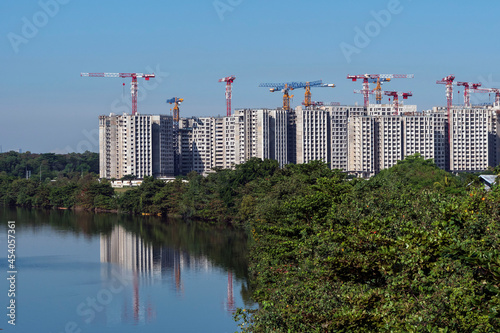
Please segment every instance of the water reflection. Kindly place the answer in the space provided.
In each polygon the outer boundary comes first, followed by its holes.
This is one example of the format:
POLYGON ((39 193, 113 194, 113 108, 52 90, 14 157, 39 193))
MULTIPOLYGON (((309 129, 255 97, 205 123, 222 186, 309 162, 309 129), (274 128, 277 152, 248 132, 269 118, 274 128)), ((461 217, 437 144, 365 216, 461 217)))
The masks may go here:
MULTIPOLYGON (((110 234, 100 235, 100 259, 102 263, 110 263, 118 265, 122 270, 123 275, 132 275, 133 294, 132 298, 124 302, 122 313, 123 320, 127 321, 132 318, 135 323, 144 321, 146 323, 155 318, 156 311, 154 305, 147 301, 141 299, 139 284, 169 283, 172 290, 180 296, 184 294, 183 271, 194 271, 198 273, 206 274, 216 269, 207 256, 201 254, 193 255, 186 251, 168 246, 157 246, 146 242, 138 235, 128 231, 121 225, 115 225, 110 234)), ((233 291, 233 273, 229 269, 227 284, 227 298, 224 303, 225 310, 231 313, 235 312, 235 303, 233 291)), ((111 266, 103 266, 103 280, 110 280, 113 274, 111 266)))
MULTIPOLYGON (((63 332, 66 323, 75 323, 81 332, 137 332, 140 325, 145 327, 138 331, 207 332, 233 332, 236 326, 230 314, 237 307, 251 307, 249 284, 247 276, 247 238, 244 232, 172 219, 114 214, 94 214, 86 212, 34 210, 0 207, 0 217, 5 221, 16 220, 16 234, 19 238, 19 264, 23 269, 18 283, 24 287, 18 301, 23 305, 23 320, 18 328, 23 332, 34 332, 42 322, 44 331, 63 332), (51 306, 45 306, 49 299, 51 306)), ((4 224, 0 230, 6 231, 4 224)))

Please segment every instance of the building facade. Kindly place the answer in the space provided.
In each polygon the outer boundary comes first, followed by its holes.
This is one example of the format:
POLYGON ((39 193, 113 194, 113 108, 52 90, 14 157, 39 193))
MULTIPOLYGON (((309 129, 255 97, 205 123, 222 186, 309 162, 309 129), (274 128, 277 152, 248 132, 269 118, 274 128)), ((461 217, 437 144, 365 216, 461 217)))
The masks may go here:
POLYGON ((99 137, 100 171, 100 178, 121 178, 127 175, 132 175, 138 178, 143 178, 147 176, 163 177, 172 176, 174 172, 173 121, 171 116, 155 115, 129 114, 117 115, 99 116, 99 137))
POLYGON ((377 131, 375 118, 368 116, 353 116, 348 119, 348 125, 347 129, 348 135, 348 163, 346 171, 364 178, 373 176, 377 171, 378 161, 376 153, 376 143, 377 131))
POLYGON ((298 164, 307 163, 316 160, 321 160, 328 163, 329 159, 329 113, 322 109, 311 107, 303 107, 299 106, 295 109, 296 119, 296 138, 295 142, 296 150, 296 163, 298 164))
POLYGON ((463 108, 455 107, 451 109, 450 120, 450 171, 454 172, 475 171, 482 171, 487 169, 489 165, 489 148, 488 123, 490 110, 475 108, 463 108))
POLYGON ((364 177, 369 177, 392 166, 407 156, 418 153, 427 159, 433 159, 438 167, 453 172, 468 172, 483 171, 500 163, 499 108, 493 106, 471 107, 452 107, 449 122, 447 108, 438 107, 422 112, 416 112, 416 105, 401 105, 400 114, 395 116, 390 104, 370 104, 368 108, 356 105, 307 107, 301 107, 288 111, 281 109, 236 109, 231 117, 203 117, 181 118, 175 141, 173 137, 173 121, 171 116, 157 115, 115 115, 99 116, 100 155, 100 174, 102 178, 121 178, 126 175, 133 175, 139 178, 147 176, 162 177, 188 173, 192 171, 205 175, 217 169, 226 169, 254 158, 277 160, 281 167, 289 163, 306 163, 316 160, 325 161, 333 169, 338 169, 364 177))

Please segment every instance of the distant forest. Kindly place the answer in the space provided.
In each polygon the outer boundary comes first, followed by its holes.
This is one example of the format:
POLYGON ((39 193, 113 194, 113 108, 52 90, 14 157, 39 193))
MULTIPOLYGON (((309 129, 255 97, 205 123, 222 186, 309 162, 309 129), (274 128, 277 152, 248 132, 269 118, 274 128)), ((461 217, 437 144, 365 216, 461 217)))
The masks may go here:
POLYGON ((77 174, 86 173, 90 173, 99 174, 99 154, 87 151, 84 153, 78 153, 60 154, 50 153, 36 154, 28 152, 24 153, 19 153, 13 151, 0 154, 0 175, 17 178, 26 178, 27 172, 31 172, 31 177, 44 180, 48 179, 52 180, 58 177, 71 177, 77 174))

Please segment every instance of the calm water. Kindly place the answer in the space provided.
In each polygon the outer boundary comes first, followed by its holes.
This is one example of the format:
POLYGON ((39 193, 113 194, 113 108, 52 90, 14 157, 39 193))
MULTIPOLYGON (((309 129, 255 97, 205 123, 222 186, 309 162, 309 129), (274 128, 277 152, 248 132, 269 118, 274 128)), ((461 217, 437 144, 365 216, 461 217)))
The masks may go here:
POLYGON ((2 305, 0 327, 7 332, 124 332, 236 332, 238 328, 231 315, 236 307, 251 307, 246 272, 247 245, 245 235, 240 232, 213 229, 200 225, 151 217, 135 217, 111 214, 99 214, 0 208, 0 265, 2 280, 0 291, 4 305, 8 305, 7 258, 7 220, 16 221, 16 327, 7 324, 7 309, 2 305))

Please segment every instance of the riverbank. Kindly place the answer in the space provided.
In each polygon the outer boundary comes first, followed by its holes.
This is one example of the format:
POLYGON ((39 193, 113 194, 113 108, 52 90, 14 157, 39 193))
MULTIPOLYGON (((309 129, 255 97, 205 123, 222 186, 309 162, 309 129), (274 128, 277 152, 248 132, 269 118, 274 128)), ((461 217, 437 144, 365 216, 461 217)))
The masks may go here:
MULTIPOLYGON (((242 231, 210 227, 205 224, 188 223, 170 218, 146 217, 123 214, 96 214, 83 211, 10 208, 0 206, 0 216, 3 221, 15 221, 17 249, 16 256, 19 274, 16 289, 16 326, 20 332, 62 332, 68 320, 74 322, 84 331, 97 332, 136 332, 138 326, 147 326, 150 331, 162 331, 166 327, 176 332, 195 331, 235 332, 238 326, 230 316, 235 307, 251 307, 250 292, 248 288, 248 250, 246 234, 242 231), (208 309, 202 317, 204 323, 185 323, 201 307, 208 309), (96 320, 88 322, 90 310, 95 310, 96 320), (86 303, 87 298, 93 298, 97 307, 93 308, 86 303), (40 316, 51 319, 40 322, 40 316), (44 306, 49 298, 51 306, 44 306)), ((6 222, 0 228, 6 233, 8 227, 6 222)))
POLYGON ((45 202, 47 208, 54 207, 115 210, 132 214, 176 214, 185 218, 201 220, 210 225, 244 227, 251 232, 253 243, 250 265, 254 299, 260 303, 259 310, 238 312, 245 324, 244 330, 257 333, 274 329, 278 332, 377 331, 385 328, 396 331, 451 329, 455 331, 500 330, 499 316, 496 311, 500 298, 500 222, 500 194, 497 186, 487 193, 474 175, 455 176, 437 168, 433 162, 414 154, 369 180, 349 178, 338 170, 330 170, 325 163, 318 161, 279 168, 277 161, 253 159, 230 170, 219 170, 205 177, 192 173, 188 175, 188 184, 178 180, 168 183, 147 177, 140 186, 117 194, 106 181, 99 181, 91 177, 45 183, 19 179, 8 184, 0 183, 0 195, 14 204, 45 202))

